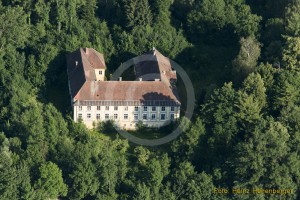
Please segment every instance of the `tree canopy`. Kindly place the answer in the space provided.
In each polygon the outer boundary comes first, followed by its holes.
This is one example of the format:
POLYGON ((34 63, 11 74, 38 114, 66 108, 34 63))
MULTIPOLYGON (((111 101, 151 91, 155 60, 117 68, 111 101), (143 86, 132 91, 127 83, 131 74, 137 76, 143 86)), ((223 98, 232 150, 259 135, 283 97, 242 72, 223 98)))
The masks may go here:
MULTIPOLYGON (((240 0, 41 0, 0 0, 0 200, 81 199, 172 199, 300 199, 300 27, 299 0, 264 0, 258 1, 240 0), (88 130, 83 123, 73 123, 68 86, 68 80, 65 55, 81 47, 91 47, 104 54, 107 66, 108 75, 126 60, 149 51, 154 47, 166 56, 180 64, 192 81, 196 95, 195 110, 191 121, 183 117, 175 124, 181 124, 182 134, 172 142, 161 146, 149 147, 132 144, 117 133, 109 123, 88 130), (258 188, 262 189, 291 190, 292 194, 252 194, 240 195, 232 192, 233 188, 248 189, 258 188), (220 194, 223 188, 229 192, 220 194)), ((176 84, 182 101, 181 116, 185 113, 186 96, 180 76, 176 84)), ((155 136, 156 130, 140 128, 141 136, 155 136)), ((161 132, 168 134, 167 128, 161 132)))

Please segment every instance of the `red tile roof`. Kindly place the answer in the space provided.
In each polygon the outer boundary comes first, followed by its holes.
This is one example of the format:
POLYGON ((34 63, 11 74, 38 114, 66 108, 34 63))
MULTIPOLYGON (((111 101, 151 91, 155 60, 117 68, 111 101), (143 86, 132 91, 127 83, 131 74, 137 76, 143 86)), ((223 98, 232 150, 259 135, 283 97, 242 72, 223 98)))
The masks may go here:
POLYGON ((78 94, 73 98, 80 100, 104 100, 104 101, 108 100, 123 101, 127 100, 129 101, 133 100, 133 101, 137 100, 141 101, 152 100, 168 100, 172 101, 179 102, 176 96, 168 85, 161 81, 87 81, 82 87, 78 94))
POLYGON ((70 86, 70 90, 73 100, 86 101, 141 101, 139 102, 148 101, 169 101, 176 104, 180 104, 178 97, 176 88, 169 83, 169 78, 173 72, 169 60, 163 56, 157 51, 157 60, 162 60, 159 65, 157 61, 143 62, 139 64, 141 67, 145 67, 162 76, 162 81, 96 81, 95 73, 95 69, 104 69, 106 68, 103 55, 90 48, 80 49, 67 55, 68 74, 70 86), (166 71, 162 75, 160 70, 161 70, 166 71), (167 80, 163 79, 167 78, 167 80))
POLYGON ((177 79, 176 71, 173 70, 169 59, 161 54, 159 51, 154 48, 152 51, 140 57, 140 59, 136 60, 135 61, 135 70, 137 77, 147 76, 147 74, 152 74, 152 79, 160 79, 165 82, 176 81, 177 79), (146 61, 142 61, 140 60, 145 60, 146 61))
POLYGON ((85 49, 81 49, 80 48, 82 57, 86 57, 88 64, 95 69, 106 69, 105 61, 104 58, 103 54, 101 54, 92 48, 83 48, 85 49))

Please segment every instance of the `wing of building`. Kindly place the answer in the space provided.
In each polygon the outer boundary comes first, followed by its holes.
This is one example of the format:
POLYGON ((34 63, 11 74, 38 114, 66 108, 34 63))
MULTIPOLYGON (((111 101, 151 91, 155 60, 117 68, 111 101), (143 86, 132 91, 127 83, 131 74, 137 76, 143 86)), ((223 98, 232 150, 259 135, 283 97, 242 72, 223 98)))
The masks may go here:
POLYGON ((146 126, 157 127, 162 126, 180 117, 180 103, 175 83, 177 79, 176 72, 172 68, 170 61, 155 49, 148 53, 134 59, 135 67, 135 74, 138 81, 122 81, 121 77, 118 81, 107 81, 105 75, 106 66, 104 58, 102 54, 91 48, 81 48, 67 55, 67 65, 69 84, 69 89, 72 102, 74 121, 82 120, 89 128, 93 127, 98 121, 113 120, 120 128, 129 129, 135 129, 137 122, 142 121, 146 126))

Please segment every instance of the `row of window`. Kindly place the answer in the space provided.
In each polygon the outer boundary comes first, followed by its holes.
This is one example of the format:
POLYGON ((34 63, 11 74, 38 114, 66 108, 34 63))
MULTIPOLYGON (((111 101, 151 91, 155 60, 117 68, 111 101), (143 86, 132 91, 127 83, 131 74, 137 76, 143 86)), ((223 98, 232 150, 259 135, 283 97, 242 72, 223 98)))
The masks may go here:
MULTIPOLYGON (((142 119, 145 120, 156 120, 157 118, 156 119, 156 114, 154 113, 153 112, 150 116, 150 118, 148 118, 148 114, 143 113, 145 114, 142 115, 142 119)), ((161 114, 160 116, 160 120, 165 120, 166 118, 166 114, 161 114)), ((138 114, 134 114, 134 120, 137 121, 139 120, 139 116, 138 114)), ((91 119, 92 117, 91 113, 87 113, 87 119, 91 119)), ((99 120, 101 119, 101 115, 100 114, 96 114, 96 119, 99 120)), ((112 116, 114 120, 118 119, 118 114, 115 114, 112 116)), ((123 118, 124 120, 128 120, 128 114, 124 114, 123 118)), ((105 118, 106 120, 110 119, 110 118, 109 114, 105 114, 105 118)), ((170 114, 170 119, 173 120, 174 120, 174 114, 172 114, 174 113, 170 114)), ((78 116, 78 118, 82 118, 82 113, 79 113, 78 116)))
MULTIPOLYGON (((143 109, 143 111, 148 111, 148 106, 144 106, 143 109)), ((153 106, 151 108, 152 111, 156 111, 157 107, 153 106)), ((137 106, 135 106, 134 110, 137 111, 139 111, 139 107, 137 106)), ((162 108, 161 106, 161 111, 165 111, 166 109, 167 108, 163 106, 162 108)), ((110 108, 110 106, 105 106, 105 110, 107 110, 107 112, 110 108)), ((87 106, 87 110, 89 111, 91 110, 91 106, 87 106)), ((118 110, 118 106, 114 106, 114 110, 116 111, 118 110)), ((128 106, 125 106, 124 109, 126 111, 128 111, 128 106)), ((101 110, 101 106, 97 106, 97 110, 101 110)), ((79 106, 79 111, 82 111, 82 106, 79 106)), ((172 105, 171 110, 172 111, 176 110, 175 109, 172 105)))

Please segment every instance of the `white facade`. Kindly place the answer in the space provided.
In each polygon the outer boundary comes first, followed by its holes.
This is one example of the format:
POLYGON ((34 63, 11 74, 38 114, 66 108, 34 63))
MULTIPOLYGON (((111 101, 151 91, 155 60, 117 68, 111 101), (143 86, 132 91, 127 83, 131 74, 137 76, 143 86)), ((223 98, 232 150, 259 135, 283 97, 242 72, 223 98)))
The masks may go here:
POLYGON ((135 76, 141 81, 122 81, 121 76, 118 81, 106 81, 105 72, 106 67, 103 55, 92 48, 81 48, 67 55, 67 69, 69 81, 69 88, 73 110, 73 117, 75 122, 82 121, 88 128, 92 128, 99 122, 109 120, 113 120, 116 125, 123 129, 135 129, 137 124, 141 121, 145 126, 152 127, 161 127, 180 117, 180 103, 175 83, 177 79, 175 71, 172 68, 170 61, 155 49, 146 55, 154 59, 151 63, 145 63, 139 60, 134 60, 135 70, 135 76), (151 74, 154 69, 158 74, 150 80, 143 81, 143 76, 151 74), (114 93, 110 94, 112 88, 115 88, 114 93), (142 62, 142 65, 138 64, 142 62))
POLYGON ((96 80, 99 81, 105 81, 105 69, 96 69, 95 72, 96 80))
POLYGON ((78 122, 80 118, 81 118, 88 128, 91 128, 100 121, 113 120, 115 124, 124 129, 135 129, 138 122, 142 121, 145 126, 152 127, 160 127, 170 122, 170 121, 178 119, 180 116, 180 106, 93 106, 80 106, 74 105, 74 121, 78 122))

